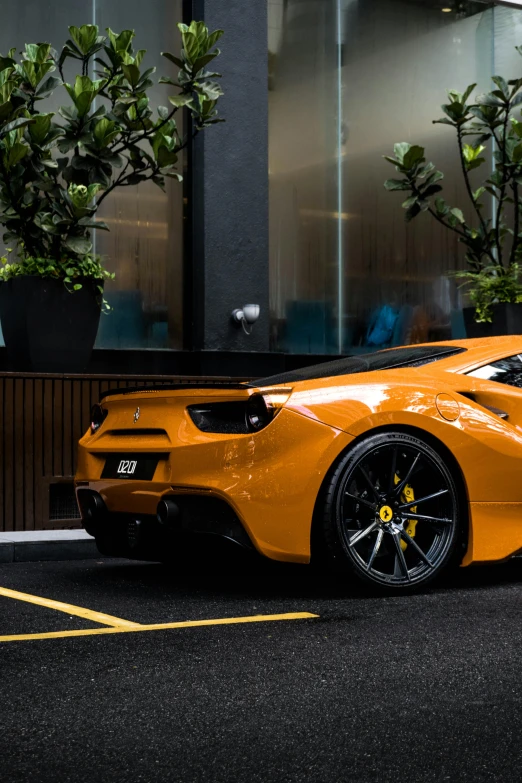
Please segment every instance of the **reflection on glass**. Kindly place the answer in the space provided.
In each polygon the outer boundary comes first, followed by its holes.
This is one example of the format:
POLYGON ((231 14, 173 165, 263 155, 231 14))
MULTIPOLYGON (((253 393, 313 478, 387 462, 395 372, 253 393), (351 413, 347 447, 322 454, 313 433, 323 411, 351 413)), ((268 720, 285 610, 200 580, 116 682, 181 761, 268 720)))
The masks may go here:
MULTIPOLYGON (((182 221, 183 203, 182 186, 175 181, 167 180, 166 193, 149 183, 114 191, 105 201, 98 216, 110 226, 111 232, 95 232, 95 250, 104 256, 107 268, 116 273, 116 280, 106 285, 106 298, 114 309, 112 313, 101 318, 96 348, 182 348, 182 221)), ((68 26, 95 22, 103 33, 108 26, 117 31, 127 28, 135 30, 137 47, 147 49, 144 67, 157 66, 156 77, 175 74, 175 68, 159 55, 161 51, 176 52, 180 44, 176 23, 182 20, 182 0, 157 0, 151 5, 135 0, 98 0, 87 4, 80 0, 24 1, 22 11, 18 0, 5 0, 2 4, 2 24, 0 28, 0 52, 4 53, 14 45, 20 51, 26 42, 47 41, 59 48, 68 36, 68 26)), ((151 106, 168 105, 167 97, 174 89, 159 85, 150 90, 151 106)), ((45 110, 57 111, 59 105, 68 101, 65 91, 58 90, 54 106, 46 101, 45 110)), ((72 69, 65 78, 75 78, 72 69)))
POLYGON ((463 266, 463 254, 453 235, 426 215, 406 226, 400 195, 387 193, 382 185, 394 172, 381 156, 389 154, 395 141, 411 141, 426 147, 428 157, 445 173, 446 199, 466 210, 468 199, 463 183, 453 130, 431 122, 438 118, 447 90, 477 83, 476 93, 487 90, 492 73, 517 74, 521 64, 513 47, 522 42, 522 10, 473 2, 447 3, 454 10, 442 14, 440 1, 411 0, 269 0, 270 165, 270 255, 272 348, 297 353, 355 353, 398 345, 465 337, 461 294, 445 273, 463 266))
MULTIPOLYGON (((104 203, 100 217, 108 223, 111 231, 97 233, 97 251, 106 257, 109 268, 116 273, 116 280, 107 286, 107 298, 115 311, 102 318, 96 347, 113 347, 182 348, 182 186, 177 181, 167 180, 166 193, 150 182, 114 191, 104 203)), ((144 67, 157 66, 156 79, 163 75, 175 76, 175 68, 159 55, 161 51, 176 52, 179 48, 179 34, 175 25, 182 20, 182 0, 156 0, 152 7, 138 0, 96 0, 96 22, 102 30, 108 27, 117 30, 128 28, 135 30, 137 47, 147 49, 144 67)), ((158 85, 149 92, 152 106, 168 105, 168 96, 174 90, 166 85, 158 85)))

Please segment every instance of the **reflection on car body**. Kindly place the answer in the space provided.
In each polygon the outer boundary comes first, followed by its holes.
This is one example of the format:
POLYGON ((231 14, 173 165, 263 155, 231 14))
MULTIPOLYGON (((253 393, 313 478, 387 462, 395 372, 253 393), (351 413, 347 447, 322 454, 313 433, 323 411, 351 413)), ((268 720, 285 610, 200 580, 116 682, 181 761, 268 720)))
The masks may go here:
POLYGON ((184 535, 218 534, 275 560, 308 563, 312 557, 329 559, 340 571, 392 590, 410 590, 426 584, 452 563, 468 564, 506 559, 522 549, 522 483, 519 478, 522 448, 522 337, 501 337, 412 346, 339 360, 246 383, 204 383, 110 391, 93 410, 90 428, 80 442, 76 489, 85 528, 94 535, 101 553, 162 560, 182 545, 184 535))

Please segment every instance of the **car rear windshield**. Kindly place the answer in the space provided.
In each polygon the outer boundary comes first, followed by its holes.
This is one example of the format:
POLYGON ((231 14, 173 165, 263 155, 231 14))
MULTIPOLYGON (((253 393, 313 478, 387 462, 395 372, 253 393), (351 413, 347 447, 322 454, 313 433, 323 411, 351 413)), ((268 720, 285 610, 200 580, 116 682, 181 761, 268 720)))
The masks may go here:
POLYGON ((256 380, 255 385, 259 387, 332 377, 373 371, 407 367, 418 367, 463 352, 467 349, 451 346, 413 346, 348 357, 256 380))

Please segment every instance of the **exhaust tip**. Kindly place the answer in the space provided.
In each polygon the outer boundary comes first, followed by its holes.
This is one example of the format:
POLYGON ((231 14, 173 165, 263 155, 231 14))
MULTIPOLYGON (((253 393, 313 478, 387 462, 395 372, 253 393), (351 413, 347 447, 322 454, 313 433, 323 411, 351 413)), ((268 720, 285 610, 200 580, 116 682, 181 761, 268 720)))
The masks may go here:
POLYGON ((157 518, 161 525, 171 526, 179 520, 181 512, 177 503, 171 498, 166 497, 160 500, 157 507, 157 518))
POLYGON ((77 491, 77 498, 83 525, 85 529, 90 535, 94 535, 99 522, 107 513, 107 508, 102 498, 98 493, 91 490, 83 490, 81 489, 77 491))

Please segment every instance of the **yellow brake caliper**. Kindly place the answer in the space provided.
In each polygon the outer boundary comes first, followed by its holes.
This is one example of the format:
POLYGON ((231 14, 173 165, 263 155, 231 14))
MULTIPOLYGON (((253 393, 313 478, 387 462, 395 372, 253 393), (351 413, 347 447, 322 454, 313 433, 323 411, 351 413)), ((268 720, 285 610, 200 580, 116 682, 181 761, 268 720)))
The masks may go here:
MULTIPOLYGON (((401 495, 401 501, 404 503, 410 503, 415 500, 414 491, 410 484, 406 484, 401 495)), ((418 520, 408 520, 408 528, 405 528, 406 532, 411 538, 415 538, 416 527, 418 520)), ((408 544, 405 541, 401 540, 401 547, 403 551, 407 549, 408 544)), ((396 474, 394 478, 396 485, 400 483, 399 477, 396 474)), ((411 508, 411 513, 416 513, 417 508, 416 506, 411 508)))

